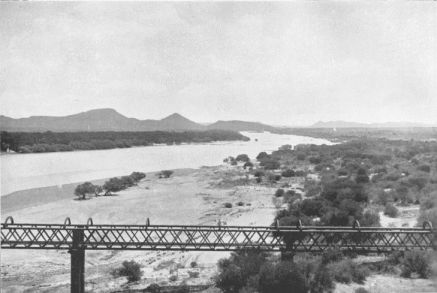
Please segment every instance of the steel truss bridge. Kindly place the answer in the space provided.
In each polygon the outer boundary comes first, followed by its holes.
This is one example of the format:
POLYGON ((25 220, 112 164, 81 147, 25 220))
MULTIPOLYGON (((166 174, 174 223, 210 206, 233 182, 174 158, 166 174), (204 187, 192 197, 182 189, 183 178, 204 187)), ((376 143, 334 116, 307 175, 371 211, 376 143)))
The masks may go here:
POLYGON ((392 228, 360 227, 358 220, 350 227, 302 226, 300 222, 297 226, 281 226, 277 223, 272 226, 224 226, 174 225, 151 225, 148 218, 145 225, 95 225, 91 219, 84 225, 74 225, 68 217, 63 224, 54 224, 14 223, 13 217, 8 217, 5 222, 1 224, 1 249, 35 249, 68 250, 71 255, 71 292, 84 293, 84 274, 85 250, 166 250, 189 251, 236 251, 244 249, 256 249, 262 251, 277 251, 290 253, 299 252, 310 252, 319 253, 329 249, 336 249, 361 253, 386 253, 394 251, 421 250, 429 250, 434 249, 434 236, 437 231, 433 229, 430 222, 425 222, 421 228, 392 228))

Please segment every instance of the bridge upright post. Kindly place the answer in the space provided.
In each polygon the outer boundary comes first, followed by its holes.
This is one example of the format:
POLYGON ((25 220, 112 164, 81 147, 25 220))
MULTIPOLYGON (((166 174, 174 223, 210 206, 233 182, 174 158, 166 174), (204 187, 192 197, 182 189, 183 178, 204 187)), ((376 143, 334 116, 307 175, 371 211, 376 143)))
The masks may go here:
POLYGON ((85 249, 82 248, 80 244, 84 241, 84 229, 73 229, 73 239, 72 249, 68 250, 71 256, 71 293, 85 293, 85 282, 84 277, 85 265, 84 267, 85 261, 85 249))

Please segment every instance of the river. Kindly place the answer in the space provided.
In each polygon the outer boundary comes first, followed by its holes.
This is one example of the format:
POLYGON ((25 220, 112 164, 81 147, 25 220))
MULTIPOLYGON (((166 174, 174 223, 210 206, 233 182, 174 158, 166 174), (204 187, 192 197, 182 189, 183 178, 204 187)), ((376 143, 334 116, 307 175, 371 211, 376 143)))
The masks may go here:
POLYGON ((24 154, 4 154, 0 155, 1 175, 1 196, 17 191, 40 187, 52 186, 124 175, 130 174, 132 171, 151 172, 165 169, 196 168, 203 166, 212 166, 221 164, 224 158, 228 156, 235 156, 243 153, 248 154, 253 160, 259 152, 264 151, 270 152, 285 144, 295 145, 300 144, 333 144, 327 140, 293 135, 279 135, 266 132, 262 133, 240 132, 244 135, 250 137, 250 141, 217 142, 204 144, 164 145, 105 150, 24 154))

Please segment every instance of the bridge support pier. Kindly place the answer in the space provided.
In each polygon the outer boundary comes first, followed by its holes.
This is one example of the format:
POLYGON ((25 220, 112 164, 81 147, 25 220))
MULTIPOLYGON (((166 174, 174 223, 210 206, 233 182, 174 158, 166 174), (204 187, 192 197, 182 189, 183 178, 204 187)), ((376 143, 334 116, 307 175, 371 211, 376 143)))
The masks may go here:
POLYGON ((72 248, 69 252, 71 256, 71 293, 85 293, 85 282, 84 278, 85 268, 85 251, 80 245, 84 238, 84 231, 80 229, 76 230, 73 230, 73 243, 72 248))

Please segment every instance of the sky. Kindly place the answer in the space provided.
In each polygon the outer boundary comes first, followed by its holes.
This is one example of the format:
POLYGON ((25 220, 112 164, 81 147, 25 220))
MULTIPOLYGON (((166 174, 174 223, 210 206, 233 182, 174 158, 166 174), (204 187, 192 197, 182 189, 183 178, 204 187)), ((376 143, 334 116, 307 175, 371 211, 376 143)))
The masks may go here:
POLYGON ((317 121, 340 120, 364 122, 408 121, 437 124, 437 4, 433 2, 329 2, 253 3, 155 2, 0 2, 0 114, 16 118, 38 115, 63 116, 98 108, 113 108, 124 115, 141 119, 158 119, 177 112, 197 122, 213 122, 217 120, 238 120, 257 121, 277 125, 309 125, 317 121))

